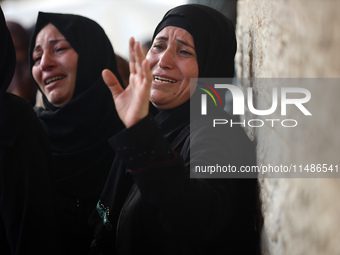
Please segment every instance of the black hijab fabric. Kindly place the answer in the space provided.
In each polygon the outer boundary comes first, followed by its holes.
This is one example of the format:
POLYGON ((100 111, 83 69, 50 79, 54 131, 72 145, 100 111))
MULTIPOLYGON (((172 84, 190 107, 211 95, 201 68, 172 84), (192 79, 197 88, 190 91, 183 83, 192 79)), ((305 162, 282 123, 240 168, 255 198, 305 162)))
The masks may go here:
POLYGON ((5 94, 8 87, 12 79, 15 69, 16 62, 15 61, 16 57, 15 56, 15 51, 10 32, 9 31, 6 25, 6 23, 3 12, 2 11, 0 7, 0 32, 1 36, 0 45, 0 73, 1 71, 0 80, 0 95, 1 97, 5 94))
POLYGON ((6 92, 14 73, 16 62, 15 50, 10 33, 6 25, 4 15, 0 6, 0 132, 0 248, 1 254, 44 254, 48 250, 50 254, 56 254, 55 215, 55 206, 54 201, 55 193, 52 173, 50 152, 44 131, 30 103, 22 98, 6 92), (39 244, 36 243, 39 238, 39 244))
POLYGON ((199 77, 214 78, 222 77, 225 78, 227 77, 232 78, 234 75, 234 59, 237 47, 235 32, 233 24, 228 18, 218 11, 207 6, 195 4, 189 4, 176 7, 168 11, 156 28, 153 36, 153 40, 159 32, 166 26, 175 26, 180 27, 188 31, 193 36, 196 52, 199 69, 199 77))
POLYGON ((120 79, 117 69, 115 54, 111 44, 103 29, 94 21, 79 15, 47 13, 40 12, 38 16, 36 26, 32 36, 29 55, 31 69, 34 64, 32 55, 37 34, 49 23, 53 24, 67 40, 78 54, 78 64, 75 90, 72 98, 65 106, 58 108, 49 103, 45 95, 42 95, 45 109, 37 108, 37 114, 43 125, 48 135, 57 169, 58 188, 76 198, 86 198, 100 193, 115 154, 106 140, 123 127, 121 122, 117 115, 111 93, 103 81, 101 75, 102 69, 109 69, 120 79))
MULTIPOLYGON (((216 78, 220 77, 227 78, 232 78, 234 75, 234 59, 236 52, 236 45, 237 47, 235 32, 233 24, 228 18, 218 11, 207 6, 195 4, 188 4, 173 8, 167 12, 154 31, 153 40, 162 29, 167 26, 174 26, 182 28, 189 32, 193 36, 199 69, 199 77, 212 78, 216 78)), ((187 102, 182 105, 174 109, 168 110, 159 110, 155 118, 162 128, 165 135, 170 143, 184 127, 189 124, 190 118, 190 103, 187 102)), ((191 100, 196 100, 198 93, 194 93, 191 100)))
MULTIPOLYGON (((121 157, 117 156, 99 204, 99 210, 95 211, 91 220, 96 229, 96 238, 94 244, 93 254, 113 254, 116 248, 118 254, 140 254, 147 250, 148 254, 162 254, 167 252, 172 254, 209 254, 210 249, 212 254, 224 254, 233 249, 225 248, 229 236, 224 235, 215 239, 217 246, 208 242, 202 242, 202 246, 192 239, 189 241, 177 236, 176 227, 172 228, 163 213, 158 206, 158 202, 164 198, 164 202, 170 210, 168 213, 176 218, 177 213, 172 214, 172 202, 166 199, 170 197, 174 198, 178 194, 187 194, 189 189, 193 187, 199 189, 201 180, 190 180, 194 186, 187 185, 187 180, 183 181, 183 168, 173 169, 182 163, 172 159, 170 163, 150 161, 148 166, 141 170, 134 171, 133 176, 127 174, 125 156, 134 155, 127 153, 121 157), (116 231, 107 231, 104 219, 100 213, 102 206, 105 210, 107 205, 110 216, 108 217, 113 225, 108 225, 115 229, 119 225, 116 231), (165 183, 170 195, 164 195, 165 190, 156 188, 165 183), (139 192, 139 188, 144 188, 145 193, 139 192), (153 191, 160 191, 160 194, 152 194, 153 191), (224 248, 217 252, 222 244, 224 248), (198 251, 197 247, 204 248, 198 251), (99 253, 97 249, 104 252, 99 253)), ((198 60, 199 72, 199 77, 234 77, 234 58, 236 50, 236 42, 234 30, 231 22, 220 13, 206 6, 198 5, 183 5, 170 10, 164 17, 155 30, 153 40, 165 26, 176 26, 185 29, 193 36, 198 60)), ((190 153, 188 131, 195 128, 190 121, 190 107, 192 98, 183 104, 173 109, 163 110, 158 109, 154 118, 161 128, 162 132, 172 148, 183 157, 185 164, 190 164, 190 153)), ((143 129, 125 134, 118 134, 117 140, 123 143, 124 137, 128 148, 132 138, 139 147, 137 135, 142 138, 143 129)), ((231 142, 222 153, 239 150, 232 147, 231 142)), ((232 184, 226 186, 227 194, 238 184, 232 184)), ((208 223, 198 220, 196 224, 211 227, 208 223)), ((200 132, 195 135, 201 137, 208 128, 202 128, 200 132)), ((211 204, 224 203, 219 199, 211 204)), ((216 181, 225 183, 226 179, 220 179, 216 181)), ((227 137, 232 136, 236 132, 231 132, 227 137)), ((247 136, 244 132, 242 140, 247 136)), ((177 206, 182 205, 179 200, 177 206)), ((180 221, 181 216, 175 219, 180 221)), ((206 154, 203 148, 202 153, 206 154)), ((148 126, 143 127, 148 130, 148 126)), ((146 146, 147 150, 152 150, 146 146)), ((235 198, 239 198, 236 193, 235 198)))
POLYGON ((94 21, 78 15, 66 14, 44 13, 40 12, 38 16, 35 29, 32 36, 29 55, 31 71, 34 64, 32 56, 37 34, 48 24, 53 24, 71 45, 78 55, 78 62, 75 89, 72 99, 65 105, 59 108, 49 103, 45 95, 43 95, 44 109, 40 108, 36 110, 38 116, 48 136, 56 169, 58 218, 59 229, 63 254, 87 254, 92 236, 92 230, 88 224, 88 219, 97 202, 110 170, 115 154, 108 142, 109 138, 122 129, 123 125, 116 112, 111 93, 102 79, 101 74, 103 69, 110 69, 120 81, 117 69, 115 54, 111 44, 103 29, 94 21))
POLYGON ((13 77, 14 72, 16 63, 15 52, 13 43, 11 35, 6 25, 6 21, 3 13, 0 7, 0 32, 1 36, 0 45, 0 73, 1 71, 0 80, 0 114, 1 118, 0 125, 0 139, 4 142, 7 140, 8 143, 12 139, 16 131, 17 130, 12 130, 7 127, 6 122, 10 122, 11 117, 6 110, 4 105, 5 101, 6 91, 13 77))
POLYGON ((10 32, 7 27, 4 15, 0 7, 0 32, 1 36, 0 45, 0 104, 0 140, 4 143, 11 143, 13 140, 17 131, 17 125, 10 126, 8 123, 16 122, 16 116, 11 116, 6 108, 8 107, 6 99, 5 98, 9 95, 5 92, 9 86, 11 81, 14 74, 16 63, 16 56, 14 47, 10 32))

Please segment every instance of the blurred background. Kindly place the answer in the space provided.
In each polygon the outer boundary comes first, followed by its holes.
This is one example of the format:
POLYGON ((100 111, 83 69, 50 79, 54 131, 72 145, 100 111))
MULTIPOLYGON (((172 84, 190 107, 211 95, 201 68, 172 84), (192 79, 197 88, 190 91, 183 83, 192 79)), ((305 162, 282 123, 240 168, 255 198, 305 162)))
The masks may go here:
POLYGON ((1 6, 4 12, 6 20, 16 22, 20 24, 26 29, 31 29, 35 22, 39 11, 48 12, 69 13, 82 15, 94 20, 104 28, 113 45, 115 52, 124 58, 128 58, 128 39, 132 36, 143 43, 150 39, 156 26, 167 11, 173 7, 183 4, 190 3, 200 3, 208 5, 228 14, 228 15, 235 23, 236 17, 236 0, 170 0, 172 1, 161 0, 68 0, 0 0, 1 6))
POLYGON ((174 0, 170 1, 154 0, 87 0, 2 0, 1 5, 7 20, 14 21, 19 23, 26 29, 31 29, 34 25, 39 11, 48 12, 69 13, 82 15, 94 20, 103 27, 111 41, 116 52, 123 57, 128 57, 128 39, 132 36, 143 42, 148 40, 151 36, 156 25, 161 19, 167 10, 175 6, 186 3, 186 0, 174 0))

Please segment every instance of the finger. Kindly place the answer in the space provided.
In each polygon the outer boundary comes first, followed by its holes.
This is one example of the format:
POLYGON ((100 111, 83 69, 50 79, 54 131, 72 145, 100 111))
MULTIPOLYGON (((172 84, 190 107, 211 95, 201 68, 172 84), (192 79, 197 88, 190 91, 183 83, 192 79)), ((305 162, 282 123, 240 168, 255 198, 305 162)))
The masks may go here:
POLYGON ((136 72, 135 65, 135 58, 134 49, 135 41, 133 37, 131 37, 129 41, 129 65, 130 73, 134 73, 136 72))
POLYGON ((137 73, 142 74, 142 63, 145 58, 145 57, 141 49, 140 42, 135 42, 134 49, 135 65, 136 74, 137 73))
POLYGON ((124 91, 118 80, 114 74, 108 69, 106 69, 102 71, 102 77, 105 83, 108 87, 109 88, 114 99, 121 93, 124 91))
POLYGON ((147 59, 144 59, 142 63, 142 68, 144 80, 145 86, 149 87, 148 88, 148 90, 151 86, 151 82, 152 84, 153 77, 151 72, 149 63, 147 59))

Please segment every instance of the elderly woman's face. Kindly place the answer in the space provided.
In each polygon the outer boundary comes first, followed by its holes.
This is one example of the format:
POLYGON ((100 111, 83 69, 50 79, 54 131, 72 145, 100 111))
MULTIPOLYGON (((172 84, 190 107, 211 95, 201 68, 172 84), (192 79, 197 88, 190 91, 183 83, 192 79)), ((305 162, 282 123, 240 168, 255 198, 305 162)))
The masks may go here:
POLYGON ((160 31, 155 38, 152 46, 147 55, 153 77, 150 100, 158 109, 171 109, 181 105, 190 99, 190 78, 197 78, 199 72, 194 43, 192 35, 184 29, 172 26, 167 26, 160 31))
POLYGON ((32 73, 41 90, 46 96, 50 103, 58 107, 64 106, 68 102, 70 101, 73 95, 75 86, 78 60, 78 55, 65 38, 54 25, 48 24, 39 32, 36 38, 35 47, 33 53, 33 58, 34 64, 32 68, 32 73))

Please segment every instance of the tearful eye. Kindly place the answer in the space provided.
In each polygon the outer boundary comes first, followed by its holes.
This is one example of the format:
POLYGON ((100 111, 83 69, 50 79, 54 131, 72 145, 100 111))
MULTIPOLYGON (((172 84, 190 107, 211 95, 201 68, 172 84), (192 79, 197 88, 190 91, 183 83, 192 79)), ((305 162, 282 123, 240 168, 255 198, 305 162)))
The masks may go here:
POLYGON ((155 51, 159 51, 164 50, 165 47, 162 45, 158 44, 154 44, 152 47, 153 50, 155 51))
POLYGON ((36 63, 41 60, 41 56, 37 57, 33 57, 33 62, 36 63))
POLYGON ((187 55, 193 55, 191 53, 185 50, 181 50, 180 53, 187 55))
POLYGON ((58 48, 57 47, 56 52, 62 52, 68 49, 69 48, 63 47, 62 48, 58 48))
POLYGON ((191 57, 189 58, 193 57, 196 57, 195 53, 190 52, 192 51, 184 50, 179 50, 179 54, 183 56, 184 57, 191 57))

